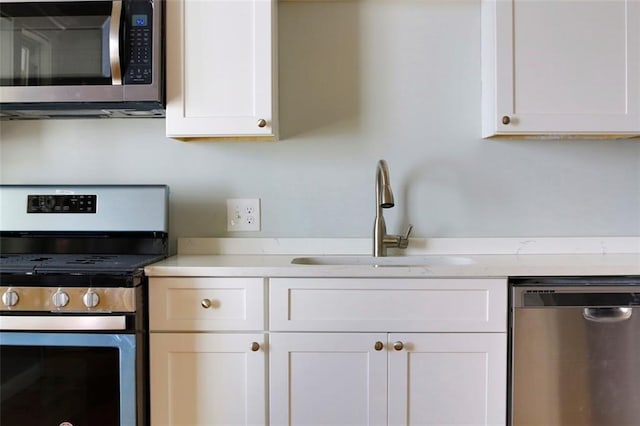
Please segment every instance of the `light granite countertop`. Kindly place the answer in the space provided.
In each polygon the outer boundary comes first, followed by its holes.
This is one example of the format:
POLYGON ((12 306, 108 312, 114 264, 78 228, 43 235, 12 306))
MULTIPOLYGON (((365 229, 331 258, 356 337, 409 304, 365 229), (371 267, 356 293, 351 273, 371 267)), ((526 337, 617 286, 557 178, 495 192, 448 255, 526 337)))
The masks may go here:
POLYGON ((366 239, 196 238, 186 238, 178 240, 178 254, 144 268, 148 276, 204 276, 305 277, 480 277, 633 275, 640 276, 640 238, 632 237, 614 238, 506 238, 412 239, 408 250, 400 252, 390 251, 389 255, 394 257, 394 265, 360 264, 356 262, 373 262, 370 256, 370 240, 366 239), (292 263, 293 258, 329 256, 314 260, 340 264, 347 258, 346 264, 313 265, 292 263), (397 260, 396 255, 403 255, 402 260, 397 260))

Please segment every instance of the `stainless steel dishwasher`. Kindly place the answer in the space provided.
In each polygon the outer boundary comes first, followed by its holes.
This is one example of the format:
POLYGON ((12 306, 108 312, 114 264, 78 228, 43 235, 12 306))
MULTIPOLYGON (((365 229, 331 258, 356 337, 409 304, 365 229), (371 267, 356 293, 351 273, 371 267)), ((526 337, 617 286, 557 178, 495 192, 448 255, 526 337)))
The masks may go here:
POLYGON ((533 425, 538 426, 606 426, 640 425, 640 277, 627 277, 515 278, 510 280, 511 303, 510 370, 510 419, 513 426, 533 425))

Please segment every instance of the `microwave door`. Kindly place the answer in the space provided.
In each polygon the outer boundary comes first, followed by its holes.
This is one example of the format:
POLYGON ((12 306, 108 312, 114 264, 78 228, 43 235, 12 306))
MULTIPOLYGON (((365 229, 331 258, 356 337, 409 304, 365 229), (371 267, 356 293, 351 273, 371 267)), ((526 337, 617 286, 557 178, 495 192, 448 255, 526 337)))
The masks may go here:
POLYGON ((123 102, 121 62, 121 26, 123 6, 121 0, 107 1, 100 0, 88 1, 74 1, 65 0, 52 2, 32 1, 0 1, 0 94, 3 102, 123 102))

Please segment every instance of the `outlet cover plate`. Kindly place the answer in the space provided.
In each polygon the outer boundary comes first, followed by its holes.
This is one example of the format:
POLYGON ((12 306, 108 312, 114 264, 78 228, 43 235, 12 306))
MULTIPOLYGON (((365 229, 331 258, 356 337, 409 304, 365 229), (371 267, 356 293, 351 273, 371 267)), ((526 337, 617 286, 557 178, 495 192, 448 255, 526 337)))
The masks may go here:
POLYGON ((227 231, 260 231, 261 227, 260 214, 260 199, 241 199, 238 198, 234 199, 227 199, 227 231))

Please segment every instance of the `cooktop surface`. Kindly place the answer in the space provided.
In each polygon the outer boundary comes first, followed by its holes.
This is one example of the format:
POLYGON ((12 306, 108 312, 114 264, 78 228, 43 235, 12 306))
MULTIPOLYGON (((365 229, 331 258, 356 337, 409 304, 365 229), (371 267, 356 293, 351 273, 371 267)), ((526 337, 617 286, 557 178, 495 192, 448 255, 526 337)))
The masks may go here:
POLYGON ((118 273, 122 274, 131 273, 149 264, 162 259, 164 255, 150 254, 61 254, 33 253, 35 254, 0 254, 0 272, 5 273, 44 274, 50 273, 59 274, 63 273, 74 274, 111 274, 118 273))

